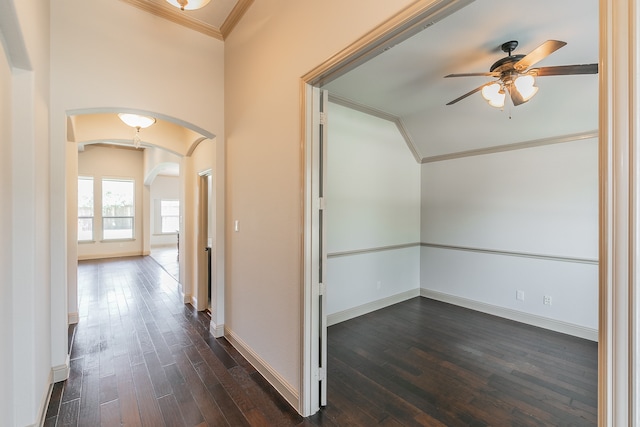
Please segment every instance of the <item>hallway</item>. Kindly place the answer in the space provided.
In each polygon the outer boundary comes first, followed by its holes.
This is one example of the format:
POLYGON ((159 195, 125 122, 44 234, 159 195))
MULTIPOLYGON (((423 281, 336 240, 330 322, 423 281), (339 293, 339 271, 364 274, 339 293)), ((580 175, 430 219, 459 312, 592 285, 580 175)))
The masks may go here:
POLYGON ((78 262, 79 320, 71 353, 71 374, 67 381, 55 385, 46 418, 45 426, 117 426, 121 425, 166 426, 260 426, 275 425, 290 426, 307 424, 226 340, 213 338, 208 331, 209 319, 181 301, 176 281, 150 257, 126 258, 78 262))

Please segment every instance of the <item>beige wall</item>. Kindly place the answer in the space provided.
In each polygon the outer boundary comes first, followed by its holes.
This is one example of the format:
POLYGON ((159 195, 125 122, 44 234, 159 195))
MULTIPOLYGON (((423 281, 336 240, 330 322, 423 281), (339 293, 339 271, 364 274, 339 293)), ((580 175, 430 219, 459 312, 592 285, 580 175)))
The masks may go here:
POLYGON ((78 243, 78 259, 93 259, 126 256, 142 255, 144 237, 143 222, 148 221, 149 213, 143 209, 143 155, 141 151, 89 145, 82 152, 78 153, 78 176, 94 177, 94 242, 78 243), (101 182, 103 178, 133 179, 135 200, 134 213, 134 240, 121 240, 107 241, 103 240, 101 223, 102 190, 101 182))
POLYGON ((227 285, 226 327, 243 341, 296 391, 301 390, 301 379, 302 213, 303 198, 300 129, 300 77, 338 52, 401 9, 412 2, 408 0, 390 2, 358 0, 346 2, 337 0, 292 2, 283 0, 256 1, 225 43, 225 123, 227 158, 227 249, 226 253, 227 285), (231 231, 235 220, 239 221, 239 232, 231 231))

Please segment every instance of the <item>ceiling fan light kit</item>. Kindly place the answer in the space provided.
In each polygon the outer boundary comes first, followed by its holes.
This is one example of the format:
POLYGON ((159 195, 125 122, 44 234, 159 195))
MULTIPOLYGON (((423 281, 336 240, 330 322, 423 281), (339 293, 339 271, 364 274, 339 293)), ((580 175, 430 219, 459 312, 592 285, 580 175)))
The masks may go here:
POLYGON ((170 4, 182 10, 194 10, 199 9, 207 5, 211 0, 165 0, 170 4))
POLYGON ((500 83, 492 83, 483 87, 481 93, 484 99, 488 102, 490 106, 498 108, 503 108, 505 101, 505 92, 500 83))
POLYGON ((507 91, 514 106, 520 105, 528 101, 535 96, 539 88, 535 86, 535 76, 573 75, 580 74, 598 74, 598 64, 583 64, 530 68, 535 64, 562 47, 566 45, 566 41, 548 40, 526 55, 511 55, 518 45, 518 41, 509 41, 502 44, 501 49, 509 55, 495 62, 488 73, 478 73, 448 74, 445 78, 454 77, 486 76, 499 78, 498 80, 484 84, 446 104, 451 105, 479 91, 491 107, 503 108, 507 91))

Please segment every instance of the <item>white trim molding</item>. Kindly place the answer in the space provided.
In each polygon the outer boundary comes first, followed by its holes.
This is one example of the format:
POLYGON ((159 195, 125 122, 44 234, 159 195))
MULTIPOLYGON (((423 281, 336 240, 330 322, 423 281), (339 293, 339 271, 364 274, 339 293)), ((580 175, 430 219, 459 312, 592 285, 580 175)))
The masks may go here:
POLYGON ((52 382, 54 383, 67 380, 69 376, 70 372, 70 357, 68 354, 64 364, 52 367, 51 372, 52 382))
POLYGON ((219 338, 224 337, 225 332, 225 328, 224 324, 220 324, 218 325, 213 321, 215 320, 211 319, 209 328, 210 332, 215 338, 219 338))
POLYGON ((224 41, 252 4, 254 0, 239 0, 219 28, 207 22, 198 19, 186 13, 182 13, 172 6, 168 6, 163 3, 157 3, 150 0, 123 0, 124 2, 150 13, 219 40, 224 41))
POLYGON ((348 256, 359 255, 370 253, 396 250, 414 247, 421 246, 421 243, 413 242, 415 243, 409 243, 403 244, 378 247, 337 252, 328 253, 326 258, 332 258, 348 256))
POLYGON ((562 333, 597 342, 598 340, 598 331, 593 329, 524 312, 485 303, 423 288, 420 288, 420 296, 466 308, 491 315, 546 329, 562 333))
POLYGON ((250 347, 229 328, 225 328, 225 337, 242 356, 277 390, 294 409, 299 408, 300 402, 300 396, 298 391, 280 375, 280 374, 255 352, 250 347))
POLYGON ((431 243, 422 243, 421 246, 426 247, 440 249, 474 252, 496 255, 530 258, 553 261, 579 263, 595 265, 599 264, 598 259, 565 256, 541 254, 500 250, 468 247, 446 245, 431 243))
POLYGON ((519 142, 476 149, 434 156, 426 157, 421 160, 422 164, 437 162, 467 157, 484 155, 531 148, 563 143, 588 140, 598 138, 598 130, 572 134, 519 142))
POLYGON ((600 0, 600 149, 599 153, 600 171, 600 325, 598 426, 640 426, 640 296, 638 248, 640 244, 640 155, 638 146, 640 86, 638 80, 640 53, 640 12, 636 0, 600 0))
POLYGON ((420 296, 420 289, 413 289, 408 291, 407 291, 384 298, 341 311, 327 316, 327 325, 330 326, 352 319, 377 310, 408 300, 415 297, 420 296))
POLYGON ((79 322, 79 313, 77 312, 71 312, 69 313, 68 314, 68 325, 80 323, 79 322))
POLYGON ((34 426, 43 427, 44 425, 46 415, 47 411, 50 401, 53 389, 54 382, 53 377, 53 370, 51 370, 48 377, 48 385, 46 393, 43 395, 38 412, 36 423, 32 425, 34 426))

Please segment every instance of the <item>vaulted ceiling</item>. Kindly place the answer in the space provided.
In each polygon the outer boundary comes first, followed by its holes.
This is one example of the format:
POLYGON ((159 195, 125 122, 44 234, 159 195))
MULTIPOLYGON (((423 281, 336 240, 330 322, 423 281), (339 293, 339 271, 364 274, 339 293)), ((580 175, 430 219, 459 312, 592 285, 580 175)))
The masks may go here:
POLYGON ((420 160, 424 161, 435 156, 523 142, 536 141, 578 134, 594 134, 598 126, 598 75, 544 76, 535 80, 539 90, 536 96, 527 103, 514 107, 507 102, 503 110, 493 108, 477 93, 452 105, 446 103, 495 78, 487 77, 469 77, 443 78, 452 73, 487 72, 493 63, 506 55, 500 47, 505 41, 516 40, 520 43, 514 54, 526 54, 547 40, 562 40, 568 44, 537 63, 534 67, 594 63, 598 63, 598 0, 543 0, 532 2, 505 0, 477 0, 405 41, 390 48, 383 53, 324 86, 331 95, 387 113, 401 120, 420 160))

